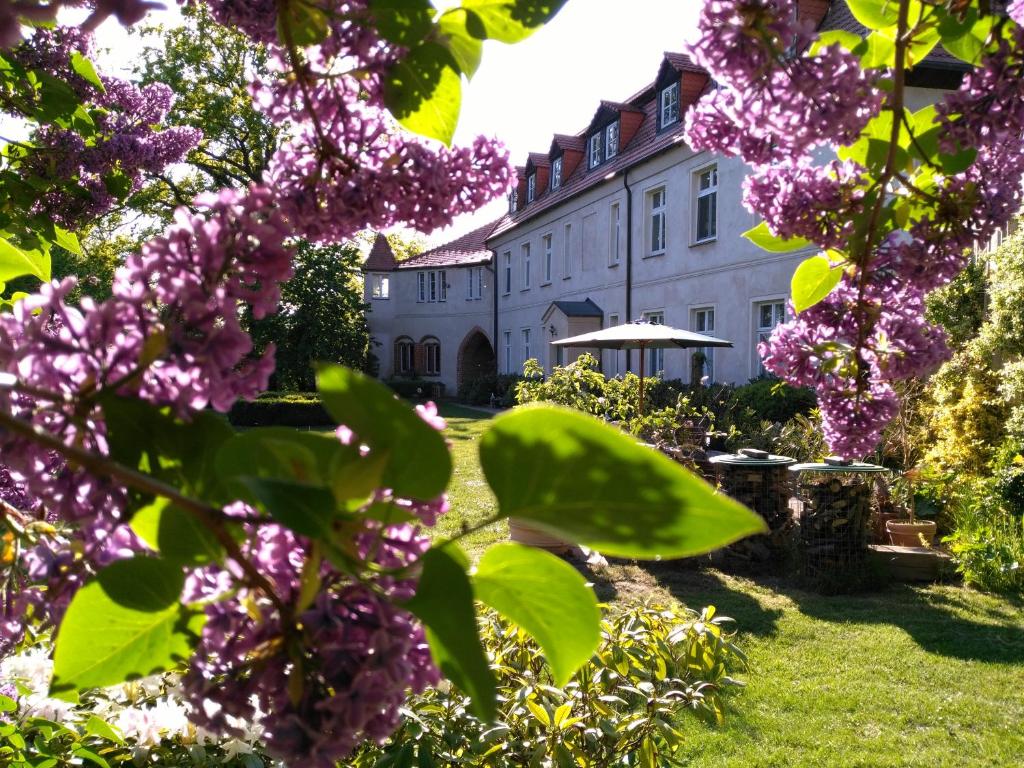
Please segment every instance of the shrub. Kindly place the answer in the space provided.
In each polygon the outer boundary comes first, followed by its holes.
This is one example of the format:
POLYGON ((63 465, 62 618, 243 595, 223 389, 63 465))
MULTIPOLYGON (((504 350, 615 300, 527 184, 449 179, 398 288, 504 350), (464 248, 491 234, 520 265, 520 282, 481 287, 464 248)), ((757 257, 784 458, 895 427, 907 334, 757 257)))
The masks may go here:
POLYGON ((400 396, 411 401, 439 400, 444 395, 445 385, 441 382, 433 380, 416 378, 393 378, 383 382, 400 396))
POLYGON ((727 620, 709 607, 700 613, 643 605, 616 609, 602 623, 602 642, 596 654, 563 689, 556 688, 538 648, 518 628, 508 625, 491 612, 482 618, 482 636, 498 680, 499 715, 494 723, 483 723, 469 711, 469 698, 447 685, 411 698, 399 729, 385 745, 365 747, 352 762, 353 768, 409 765, 513 767, 532 766, 599 766, 668 765, 684 743, 676 723, 690 712, 713 724, 722 721, 726 690, 740 684, 728 675, 733 668, 744 668, 744 657, 732 642, 727 620))
POLYGON ((954 532, 942 540, 950 546, 957 570, 968 584, 987 591, 1019 594, 1024 592, 1024 519, 1010 513, 1001 501, 996 480, 988 479, 965 482, 961 479, 952 491, 949 511, 955 523, 954 532))
POLYGON ((284 426, 335 426, 335 422, 323 407, 318 394, 314 392, 264 392, 255 401, 237 401, 227 416, 231 424, 238 427, 284 426))
POLYGON ((753 380, 745 385, 737 387, 731 392, 730 405, 736 412, 745 412, 748 408, 759 421, 785 422, 797 415, 806 415, 816 407, 816 397, 814 391, 808 388, 796 388, 776 379, 762 378, 753 380))

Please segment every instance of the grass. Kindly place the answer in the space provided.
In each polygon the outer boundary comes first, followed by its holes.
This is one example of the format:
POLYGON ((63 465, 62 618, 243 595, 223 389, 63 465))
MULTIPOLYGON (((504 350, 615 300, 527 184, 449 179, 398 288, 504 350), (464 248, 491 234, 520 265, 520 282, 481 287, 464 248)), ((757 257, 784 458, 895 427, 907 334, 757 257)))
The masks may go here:
MULTIPOLYGON (((737 620, 740 644, 751 660, 746 689, 733 696, 725 726, 711 729, 692 721, 683 724, 690 739, 690 766, 822 766, 878 768, 886 766, 1024 766, 1024 602, 994 597, 956 586, 896 587, 863 596, 823 596, 803 591, 780 579, 748 580, 683 563, 648 564, 614 564, 596 586, 603 599, 675 600, 696 608, 710 603, 737 620)), ((448 405, 444 410, 453 447, 455 474, 450 494, 452 509, 438 527, 438 536, 449 536, 492 515, 494 502, 478 465, 477 443, 488 422, 485 414, 448 405)), ((507 536, 507 524, 499 523, 467 536, 463 543, 472 555, 507 536)))

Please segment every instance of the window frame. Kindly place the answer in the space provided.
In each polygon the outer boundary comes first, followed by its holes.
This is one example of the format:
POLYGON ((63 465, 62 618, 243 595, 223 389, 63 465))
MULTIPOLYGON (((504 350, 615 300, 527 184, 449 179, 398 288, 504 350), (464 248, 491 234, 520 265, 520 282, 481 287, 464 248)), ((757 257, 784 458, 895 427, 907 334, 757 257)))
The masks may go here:
POLYGON ((467 271, 468 280, 467 287, 467 300, 473 301, 482 299, 482 281, 483 267, 470 267, 467 271))
POLYGON ((543 281, 540 285, 549 285, 552 281, 553 243, 553 233, 549 232, 541 237, 543 256, 543 281))
POLYGON ((753 323, 754 327, 753 336, 754 342, 753 346, 755 359, 754 372, 755 377, 767 375, 768 371, 764 368, 763 361, 757 350, 758 345, 763 341, 767 341, 776 327, 781 324, 788 321, 789 315, 786 297, 766 297, 753 301, 753 323), (762 307, 770 306, 773 324, 765 327, 761 322, 762 307))
POLYGON ((441 346, 440 341, 437 337, 429 336, 420 341, 424 349, 424 376, 440 376, 442 368, 441 361, 441 346))
POLYGON ((520 290, 523 291, 531 289, 531 242, 526 242, 521 244, 520 248, 521 254, 522 275, 523 284, 520 290))
POLYGON ((398 364, 396 367, 395 375, 407 375, 415 373, 415 343, 411 337, 405 336, 399 336, 394 343, 394 349, 398 364))
POLYGON ((509 195, 509 213, 513 214, 517 211, 518 207, 518 188, 513 188, 509 195))
POLYGON ((607 125, 603 130, 604 136, 603 142, 604 144, 604 161, 608 161, 614 158, 619 153, 619 140, 620 132, 619 120, 615 120, 607 125))
POLYGON ((610 228, 609 239, 609 250, 608 267, 617 267, 621 262, 621 202, 617 200, 611 203, 609 209, 609 224, 610 228))
POLYGON ((426 303, 427 298, 426 295, 426 271, 419 271, 417 274, 417 303, 426 303))
POLYGON ((662 88, 659 94, 659 128, 664 129, 679 122, 680 116, 680 103, 679 99, 680 89, 680 84, 678 80, 662 88), (666 108, 671 112, 666 120, 666 108), (674 98, 670 101, 665 98, 670 95, 674 98))
POLYGON ((370 292, 371 300, 389 300, 390 296, 390 275, 382 273, 372 273, 371 276, 370 292))
POLYGON ((531 359, 531 328, 521 328, 522 359, 522 363, 525 364, 527 360, 531 359))
POLYGON ((565 223, 563 231, 563 280, 571 279, 573 270, 571 246, 572 228, 572 223, 565 223))
MULTIPOLYGON (((648 369, 645 373, 646 376, 657 377, 659 374, 664 373, 664 349, 654 348, 648 349, 649 361, 648 369)), ((644 321, 665 325, 665 312, 662 308, 657 310, 650 310, 642 312, 641 316, 644 321)))
MULTIPOLYGON (((611 359, 610 372, 611 376, 617 376, 622 372, 620 369, 620 350, 609 349, 611 359)), ((614 327, 620 324, 620 315, 617 313, 611 313, 608 317, 608 327, 614 327)))
POLYGON ((513 374, 512 361, 512 330, 503 330, 503 336, 505 351, 505 374, 513 374))
MULTIPOLYGON (((717 307, 713 305, 703 305, 691 308, 691 331, 705 335, 715 337, 717 307), (697 320, 703 317, 704 330, 699 327, 702 323, 697 320), (708 319, 710 319, 710 328, 706 328, 708 319)), ((715 347, 710 347, 694 348, 693 352, 702 352, 705 356, 704 374, 708 377, 708 383, 715 383, 715 347)), ((690 370, 692 374, 693 367, 691 362, 690 370)), ((690 384, 696 384, 692 380, 690 384)))
POLYGON ((527 204, 532 203, 536 198, 536 185, 537 175, 535 171, 527 177, 527 204))
POLYGON ((647 217, 649 226, 647 230, 648 240, 646 257, 663 256, 667 251, 667 185, 663 184, 652 188, 646 192, 647 208, 647 217), (655 218, 661 222, 658 228, 660 239, 660 247, 655 248, 655 218), (655 198, 660 195, 661 202, 659 206, 655 207, 655 198))
POLYGON ((551 175, 549 183, 549 187, 551 192, 558 190, 561 186, 561 177, 563 161, 562 155, 552 159, 551 170, 551 175))
POLYGON ((593 169, 599 166, 602 162, 601 158, 603 153, 601 144, 603 131, 598 131, 590 136, 588 140, 588 168, 593 169))
POLYGON ((511 284, 512 270, 511 259, 512 253, 510 249, 503 252, 503 266, 505 281, 503 295, 511 295, 511 284))
POLYGON ((719 184, 717 164, 701 167, 693 172, 694 180, 694 238, 692 244, 697 245, 715 241, 717 237, 717 218, 718 210, 717 199, 719 184), (710 234, 701 238, 701 220, 702 204, 705 199, 711 199, 710 207, 711 227, 710 234), (709 176, 710 180, 706 188, 701 187, 705 176, 709 176))

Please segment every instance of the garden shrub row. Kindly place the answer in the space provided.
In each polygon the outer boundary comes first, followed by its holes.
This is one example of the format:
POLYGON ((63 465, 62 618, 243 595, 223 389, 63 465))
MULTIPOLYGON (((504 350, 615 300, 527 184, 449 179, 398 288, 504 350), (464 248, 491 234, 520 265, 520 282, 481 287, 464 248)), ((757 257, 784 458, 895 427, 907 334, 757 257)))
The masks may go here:
POLYGON ((228 414, 229 422, 237 427, 292 426, 296 427, 315 426, 336 426, 322 405, 318 394, 314 392, 279 392, 272 391, 261 394, 255 401, 237 401, 228 414))

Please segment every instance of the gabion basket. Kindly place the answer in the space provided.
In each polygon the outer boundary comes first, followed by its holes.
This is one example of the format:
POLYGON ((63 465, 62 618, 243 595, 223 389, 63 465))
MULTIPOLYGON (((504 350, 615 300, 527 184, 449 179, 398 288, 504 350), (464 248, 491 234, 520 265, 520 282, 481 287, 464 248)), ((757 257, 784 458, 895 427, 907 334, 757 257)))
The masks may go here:
POLYGON ((796 479, 796 494, 793 500, 793 509, 799 523, 798 552, 802 575, 824 589, 836 591, 865 583, 868 576, 867 565, 868 523, 872 512, 873 475, 890 471, 884 467, 867 463, 826 460, 825 462, 796 464, 789 467, 796 479))
POLYGON ((756 512, 764 519, 769 529, 769 535, 749 537, 729 547, 729 554, 756 563, 762 563, 774 560, 779 562, 789 549, 789 539, 792 527, 789 503, 792 492, 792 477, 787 468, 796 463, 795 459, 745 447, 736 454, 714 455, 709 460, 715 470, 717 483, 724 493, 756 512))

